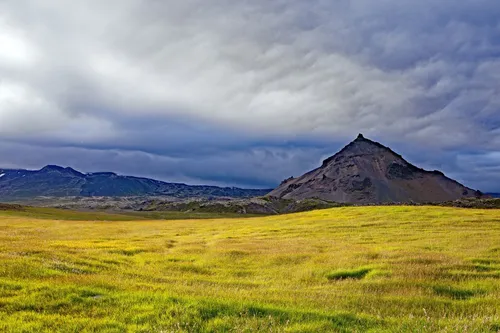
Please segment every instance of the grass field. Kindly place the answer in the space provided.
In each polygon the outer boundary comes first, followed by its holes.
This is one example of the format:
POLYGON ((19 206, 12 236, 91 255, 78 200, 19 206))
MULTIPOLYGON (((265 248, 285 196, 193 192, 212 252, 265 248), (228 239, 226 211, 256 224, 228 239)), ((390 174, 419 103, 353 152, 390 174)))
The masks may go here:
POLYGON ((186 220, 150 220, 140 217, 36 209, 22 212, 0 211, 0 332, 15 332, 267 332, 500 332, 500 210, 473 210, 433 207, 359 207, 324 210, 298 214, 268 217, 186 220))

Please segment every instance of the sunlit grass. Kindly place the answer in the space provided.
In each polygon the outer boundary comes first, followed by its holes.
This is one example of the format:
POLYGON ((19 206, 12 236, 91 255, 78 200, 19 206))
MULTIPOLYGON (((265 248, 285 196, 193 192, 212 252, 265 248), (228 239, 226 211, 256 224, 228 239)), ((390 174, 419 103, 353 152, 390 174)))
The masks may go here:
POLYGON ((127 332, 217 332, 222 331, 325 332, 497 332, 500 328, 500 210, 473 210, 433 207, 361 207, 334 209, 271 217, 191 220, 152 221, 139 217, 39 209, 26 212, 0 212, 0 332, 77 332, 84 331, 127 332))

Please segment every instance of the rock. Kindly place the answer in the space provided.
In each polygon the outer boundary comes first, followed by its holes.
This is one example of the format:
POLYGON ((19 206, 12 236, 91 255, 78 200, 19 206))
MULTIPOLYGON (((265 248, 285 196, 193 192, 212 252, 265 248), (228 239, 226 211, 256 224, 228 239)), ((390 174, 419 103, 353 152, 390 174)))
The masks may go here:
POLYGON ((322 166, 305 174, 300 177, 289 180, 271 192, 269 196, 286 199, 299 200, 314 198, 341 203, 368 204, 391 203, 427 203, 451 201, 466 197, 471 197, 477 195, 475 191, 447 177, 440 171, 427 171, 410 164, 400 155, 379 143, 370 140, 359 134, 357 138, 336 154, 323 161, 322 166))

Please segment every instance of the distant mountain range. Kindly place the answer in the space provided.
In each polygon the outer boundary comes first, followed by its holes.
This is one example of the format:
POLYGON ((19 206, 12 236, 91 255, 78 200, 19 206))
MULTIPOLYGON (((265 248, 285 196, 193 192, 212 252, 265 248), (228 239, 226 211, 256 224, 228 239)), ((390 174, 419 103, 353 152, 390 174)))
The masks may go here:
POLYGON ((271 189, 244 189, 232 187, 202 186, 196 186, 177 183, 171 183, 145 178, 118 175, 112 172, 102 172, 85 174, 68 167, 64 168, 56 165, 49 165, 39 170, 9 169, 0 169, 0 200, 7 201, 44 196, 58 197, 77 196, 89 197, 94 196, 169 196, 178 198, 197 197, 204 198, 215 197, 224 197, 241 198, 262 196, 268 193, 271 189))
POLYGON ((269 193, 270 197, 299 200, 313 198, 341 203, 357 203, 361 204, 382 203, 433 203, 457 200, 466 197, 472 197, 481 196, 481 193, 465 186, 447 177, 441 171, 427 171, 417 167, 404 160, 402 156, 383 145, 365 138, 360 134, 354 141, 350 143, 339 152, 323 162, 322 166, 299 177, 287 179, 276 189, 269 193))
MULTIPOLYGON (((41 197, 61 198, 66 197, 156 197, 215 199, 220 198, 249 198, 266 196, 270 199, 300 201, 309 199, 318 200, 323 205, 328 203, 371 204, 396 203, 440 203, 466 198, 483 197, 482 193, 467 187, 447 177, 440 171, 427 171, 411 164, 389 148, 366 138, 362 134, 336 154, 326 159, 320 167, 299 177, 286 179, 275 189, 244 189, 232 187, 198 186, 166 182, 145 178, 118 175, 112 172, 82 173, 71 168, 49 165, 39 170, 9 169, 0 169, 0 201, 21 201, 41 197)), ((487 196, 500 197, 500 194, 491 193, 487 196)))
POLYGON ((485 194, 495 198, 500 198, 500 193, 487 193, 485 194))

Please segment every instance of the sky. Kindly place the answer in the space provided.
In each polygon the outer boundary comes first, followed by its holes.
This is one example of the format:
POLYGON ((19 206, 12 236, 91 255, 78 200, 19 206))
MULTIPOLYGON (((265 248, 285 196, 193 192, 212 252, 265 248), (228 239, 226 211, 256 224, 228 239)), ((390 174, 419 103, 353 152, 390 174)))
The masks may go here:
POLYGON ((414 164, 431 170, 438 169, 468 186, 485 191, 500 191, 500 2, 496 0, 247 0, 0 0, 0 167, 38 169, 49 163, 70 166, 85 172, 106 171, 186 183, 259 188, 272 188, 285 178, 297 176, 320 165, 323 159, 335 153, 361 133, 392 148, 414 164))

